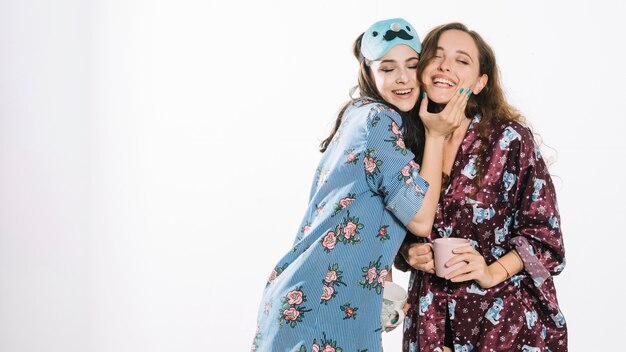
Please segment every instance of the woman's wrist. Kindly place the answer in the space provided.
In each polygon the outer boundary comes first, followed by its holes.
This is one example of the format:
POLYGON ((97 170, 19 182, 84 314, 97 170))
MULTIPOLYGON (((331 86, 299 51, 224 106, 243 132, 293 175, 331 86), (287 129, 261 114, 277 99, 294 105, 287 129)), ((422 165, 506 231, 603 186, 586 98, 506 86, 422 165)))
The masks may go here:
POLYGON ((509 278, 508 271, 502 266, 500 262, 496 261, 486 267, 486 274, 484 279, 477 282, 481 288, 486 289, 491 288, 503 282, 509 278))
POLYGON ((439 141, 439 140, 442 142, 446 140, 446 137, 449 133, 432 132, 427 129, 425 131, 426 140, 430 140, 439 141))

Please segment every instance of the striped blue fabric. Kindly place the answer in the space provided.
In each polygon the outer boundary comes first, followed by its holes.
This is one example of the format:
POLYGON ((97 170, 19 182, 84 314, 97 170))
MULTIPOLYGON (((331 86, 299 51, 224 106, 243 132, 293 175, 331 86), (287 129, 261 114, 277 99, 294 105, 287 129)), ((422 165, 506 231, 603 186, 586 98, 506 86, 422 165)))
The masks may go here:
POLYGON ((428 184, 419 176, 419 166, 412 160, 414 156, 405 146, 402 136, 402 121, 399 114, 383 104, 359 101, 348 109, 335 136, 321 159, 314 178, 307 209, 293 246, 281 259, 272 272, 263 293, 258 316, 258 328, 251 349, 257 351, 382 351, 380 316, 384 283, 396 253, 406 234, 405 225, 421 207, 428 184))

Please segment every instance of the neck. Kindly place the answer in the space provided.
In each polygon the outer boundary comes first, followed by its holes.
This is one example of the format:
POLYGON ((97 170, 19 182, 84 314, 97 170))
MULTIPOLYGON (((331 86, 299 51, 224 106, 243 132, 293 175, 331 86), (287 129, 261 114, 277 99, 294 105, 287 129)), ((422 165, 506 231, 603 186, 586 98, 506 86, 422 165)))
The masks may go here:
POLYGON ((470 123, 471 123, 471 119, 466 117, 461 122, 460 126, 455 130, 449 136, 446 136, 446 140, 447 140, 451 143, 456 143, 462 141, 465 136, 470 123))

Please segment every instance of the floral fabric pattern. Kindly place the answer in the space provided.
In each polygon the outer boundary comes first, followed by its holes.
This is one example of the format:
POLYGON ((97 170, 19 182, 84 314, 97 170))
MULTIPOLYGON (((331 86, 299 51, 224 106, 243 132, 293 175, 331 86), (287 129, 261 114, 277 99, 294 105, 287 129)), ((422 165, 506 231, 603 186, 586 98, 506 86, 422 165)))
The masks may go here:
POLYGON ((262 297, 257 321, 259 328, 254 336, 253 347, 254 351, 366 351, 371 352, 382 351, 380 318, 384 285, 395 255, 406 234, 404 225, 419 211, 428 185, 419 175, 419 165, 413 162, 414 155, 405 149, 402 137, 402 118, 395 111, 381 104, 359 101, 347 110, 336 135, 321 159, 314 176, 308 205, 291 249, 280 259, 271 274, 262 297))

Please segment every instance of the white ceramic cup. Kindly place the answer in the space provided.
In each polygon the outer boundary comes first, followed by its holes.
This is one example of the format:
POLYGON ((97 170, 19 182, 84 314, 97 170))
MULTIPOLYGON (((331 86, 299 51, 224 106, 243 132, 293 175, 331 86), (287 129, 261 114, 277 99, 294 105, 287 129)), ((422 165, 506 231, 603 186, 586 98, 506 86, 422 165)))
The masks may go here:
POLYGON ((403 308, 408 296, 406 290, 401 286, 390 281, 386 281, 383 293, 383 299, 381 317, 381 322, 383 330, 385 330, 399 326, 403 321, 405 316, 403 308))

